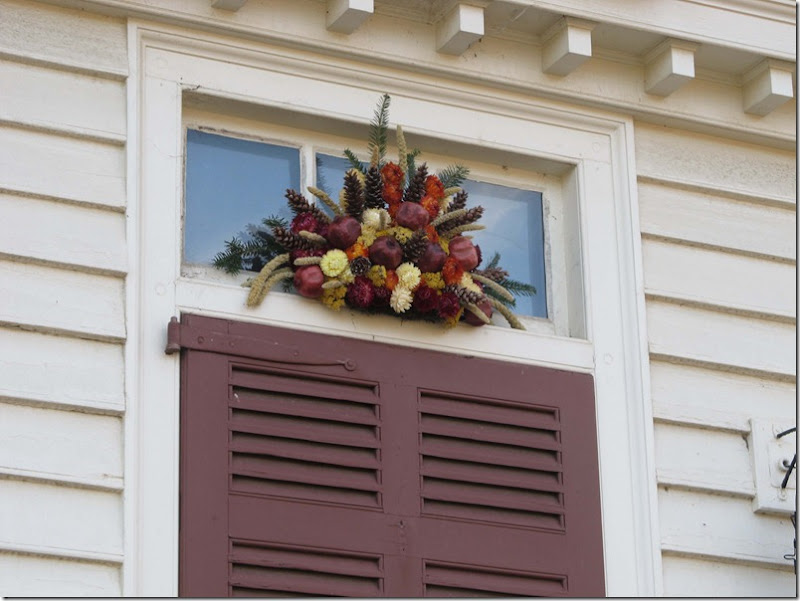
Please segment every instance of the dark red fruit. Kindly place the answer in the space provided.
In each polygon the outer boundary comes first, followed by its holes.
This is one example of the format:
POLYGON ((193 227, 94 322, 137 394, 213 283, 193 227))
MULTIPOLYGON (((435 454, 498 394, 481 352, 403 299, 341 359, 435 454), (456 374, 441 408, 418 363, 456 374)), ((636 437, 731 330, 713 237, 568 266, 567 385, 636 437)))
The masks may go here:
POLYGON ((327 239, 334 248, 343 249, 348 248, 354 244, 361 233, 361 225, 359 221, 353 217, 349 216, 339 216, 328 226, 327 239))
POLYGON ((430 215, 426 209, 420 204, 412 202, 402 202, 399 206, 394 218, 396 223, 401 226, 414 230, 421 229, 428 225, 430 219, 430 215))
MULTIPOLYGON (((473 326, 480 326, 487 325, 482 320, 469 310, 466 310, 464 314, 464 321, 473 326)), ((490 319, 493 312, 492 306, 488 300, 483 300, 477 305, 490 319)))
POLYGON ((457 236, 450 241, 449 246, 449 254, 456 259, 465 271, 470 271, 478 266, 480 258, 478 249, 472 244, 471 240, 462 236, 457 236))
POLYGON ((323 293, 322 285, 324 282, 324 275, 319 265, 300 266, 295 273, 293 281, 295 288, 301 296, 311 298, 317 298, 323 293))
POLYGON ((369 248, 369 257, 373 264, 381 265, 389 269, 395 269, 401 264, 403 256, 403 250, 400 244, 391 236, 379 236, 369 248))
POLYGON ((423 272, 439 272, 442 268, 447 258, 447 254, 438 243, 433 243, 429 242, 423 254, 417 262, 418 268, 423 272))

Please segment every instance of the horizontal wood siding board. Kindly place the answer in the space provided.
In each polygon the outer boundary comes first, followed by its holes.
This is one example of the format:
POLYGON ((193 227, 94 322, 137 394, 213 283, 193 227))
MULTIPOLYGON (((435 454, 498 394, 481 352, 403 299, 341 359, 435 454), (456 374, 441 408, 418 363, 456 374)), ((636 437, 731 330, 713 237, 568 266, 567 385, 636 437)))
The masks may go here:
POLYGON ((0 472, 13 473, 23 470, 54 480, 61 476, 67 481, 101 482, 107 480, 116 483, 122 475, 122 423, 119 417, 85 414, 78 412, 28 407, 0 402, 0 472))
POLYGON ((791 562, 787 561, 784 569, 771 569, 766 566, 755 566, 712 560, 706 560, 695 557, 682 556, 666 553, 662 558, 664 577, 664 595, 668 597, 749 597, 753 598, 776 597, 796 597, 797 586, 796 577, 790 569, 791 562))
POLYGON ((0 193, 0 255, 47 264, 68 266, 72 268, 101 274, 120 275, 127 271, 126 231, 125 216, 119 213, 10 194, 0 193))
POLYGON ((640 182, 638 188, 641 229, 644 235, 659 237, 722 249, 727 249, 759 256, 772 257, 792 262, 796 260, 797 243, 796 238, 796 211, 788 210, 735 200, 717 195, 696 192, 654 183, 640 182))
POLYGON ((122 594, 121 585, 121 575, 119 567, 87 561, 78 561, 4 552, 0 551, 0 591, 4 596, 15 597, 116 597, 122 594))
POLYGON ((658 422, 695 425, 743 433, 750 431, 749 418, 754 417, 792 419, 796 414, 796 388, 793 382, 777 382, 749 376, 686 365, 682 365, 660 361, 651 361, 650 366, 652 402, 654 419, 658 422))
POLYGON ((796 361, 796 330, 794 325, 718 313, 710 310, 686 307, 660 301, 649 300, 647 304, 647 320, 650 351, 652 355, 673 357, 680 360, 706 365, 718 365, 724 368, 759 374, 765 373, 788 378, 794 378, 796 361))
POLYGON ((792 540, 792 529, 789 519, 757 514, 753 512, 751 500, 670 488, 661 486, 658 491, 659 501, 659 514, 662 548, 666 551, 693 553, 706 556, 754 564, 768 564, 781 567, 786 565, 783 555, 791 552, 792 540))
POLYGON ((3 1, 2 16, 0 20, 0 52, 25 58, 79 67, 99 73, 106 73, 117 77, 127 74, 127 33, 124 19, 98 15, 85 10, 76 10, 18 0, 3 1))
POLYGON ((116 492, 106 492, 8 479, 0 479, 0 496, 3 500, 3 510, 0 514, 0 548, 7 544, 47 547, 57 554, 62 549, 67 556, 72 552, 96 553, 120 556, 122 552, 122 496, 116 492))
POLYGON ((796 268, 792 265, 709 250, 688 247, 662 241, 644 240, 642 249, 646 294, 695 302, 727 309, 792 319, 796 318, 796 268))
POLYGON ((8 261, 0 261, 0 322, 45 331, 69 332, 76 335, 103 340, 123 340, 125 336, 124 313, 124 281, 118 278, 88 274, 35 265, 25 265, 8 261))
POLYGON ((752 196, 754 200, 761 198, 768 202, 776 201, 788 205, 795 204, 796 190, 796 160, 794 151, 779 150, 751 144, 654 125, 637 121, 634 131, 636 151, 637 175, 677 184, 694 185, 726 193, 739 193, 752 196))
POLYGON ((0 190, 57 198, 120 210, 124 209, 126 196, 125 169, 125 149, 117 146, 34 131, 16 127, 0 126, 0 190))
POLYGON ((0 59, 0 80, 15 83, 0 88, 0 120, 75 134, 124 141, 126 132, 126 96, 125 83, 77 73, 0 59), (53 102, 53 93, 58 90, 58 102, 53 102))
POLYGON ((123 347, 117 344, 64 337, 13 329, 1 328, 0 336, 0 397, 83 409, 122 412, 125 406, 124 383, 123 347))
POLYGON ((717 491, 752 497, 754 493, 753 476, 749 451, 745 434, 658 423, 655 427, 655 454, 657 479, 659 483, 701 490, 717 491))

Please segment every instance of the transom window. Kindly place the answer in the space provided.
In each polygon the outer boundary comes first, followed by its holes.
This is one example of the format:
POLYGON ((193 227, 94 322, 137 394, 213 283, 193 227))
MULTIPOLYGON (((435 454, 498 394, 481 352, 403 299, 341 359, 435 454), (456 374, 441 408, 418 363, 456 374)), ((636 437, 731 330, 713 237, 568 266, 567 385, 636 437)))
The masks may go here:
MULTIPOLYGON (((287 188, 296 189, 312 199, 306 191, 306 185, 316 185, 337 199, 349 162, 336 152, 334 137, 322 136, 321 144, 314 140, 305 140, 299 132, 290 138, 279 135, 274 139, 249 139, 241 135, 190 124, 186 130, 185 194, 183 256, 184 276, 218 279, 224 277, 210 267, 216 254, 223 250, 227 241, 235 237, 244 242, 252 237, 264 218, 275 216, 290 220, 292 216, 283 197, 287 188)), ((472 233, 474 242, 481 247, 484 267, 497 252, 501 257, 500 263, 512 279, 534 285, 538 293, 533 297, 517 297, 516 314, 547 320, 553 313, 548 308, 548 298, 553 297, 548 287, 544 198, 535 181, 525 181, 524 174, 504 177, 508 167, 487 164, 474 168, 473 161, 428 154, 424 149, 419 161, 426 161, 431 173, 455 162, 462 162, 471 168, 470 178, 461 186, 469 193, 468 207, 482 205, 486 210, 481 222, 487 229, 472 233)), ((358 152, 360 143, 342 138, 340 148, 351 147, 364 159, 367 151, 358 152)), ((391 161, 391 150, 386 157, 391 161)))

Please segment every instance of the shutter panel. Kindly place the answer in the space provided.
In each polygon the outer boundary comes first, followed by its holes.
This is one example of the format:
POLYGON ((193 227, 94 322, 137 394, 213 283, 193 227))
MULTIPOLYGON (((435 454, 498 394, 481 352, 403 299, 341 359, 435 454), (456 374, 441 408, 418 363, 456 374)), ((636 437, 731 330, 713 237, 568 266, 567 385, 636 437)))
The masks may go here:
POLYGON ((604 585, 593 389, 589 375, 459 356, 197 316, 184 315, 179 330, 172 328, 170 349, 182 348, 180 593, 184 596, 346 596, 350 597, 593 596, 604 595, 604 585))

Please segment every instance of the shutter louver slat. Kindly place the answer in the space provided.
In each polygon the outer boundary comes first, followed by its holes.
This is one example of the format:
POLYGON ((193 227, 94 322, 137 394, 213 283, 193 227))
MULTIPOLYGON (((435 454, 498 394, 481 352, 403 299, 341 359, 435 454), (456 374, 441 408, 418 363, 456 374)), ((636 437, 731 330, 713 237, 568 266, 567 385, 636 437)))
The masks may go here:
POLYGON ((263 370, 257 373, 255 366, 233 366, 231 382, 247 383, 247 390, 233 385, 229 406, 231 491, 274 497, 286 497, 339 504, 354 505, 376 508, 381 504, 378 413, 374 392, 371 406, 364 403, 367 386, 353 385, 353 394, 361 399, 356 403, 350 403, 345 397, 346 386, 343 382, 315 379, 297 373, 293 393, 272 390, 286 388, 290 379, 288 373, 263 370), (340 398, 332 399, 326 395, 330 391, 340 398))
POLYGON ((230 558, 231 564, 231 577, 230 582, 233 594, 260 591, 264 597, 269 593, 278 593, 282 596, 293 596, 297 594, 320 596, 366 597, 380 596, 382 589, 381 557, 350 554, 335 551, 233 541, 230 558))
POLYGON ((420 401, 421 459, 423 514, 560 530, 564 527, 564 510, 561 484, 560 439, 557 421, 550 420, 548 430, 540 429, 544 417, 556 418, 558 411, 534 407, 526 408, 510 403, 492 400, 450 396, 442 400, 422 391, 420 401), (437 416, 427 413, 426 408, 438 411, 437 416), (516 418, 513 425, 508 423, 509 418, 516 418))
POLYGON ((567 589, 567 577, 562 575, 538 574, 489 569, 473 566, 465 566, 426 561, 424 573, 425 583, 425 592, 427 597, 441 597, 462 596, 466 597, 505 596, 554 596, 563 595, 567 589))

